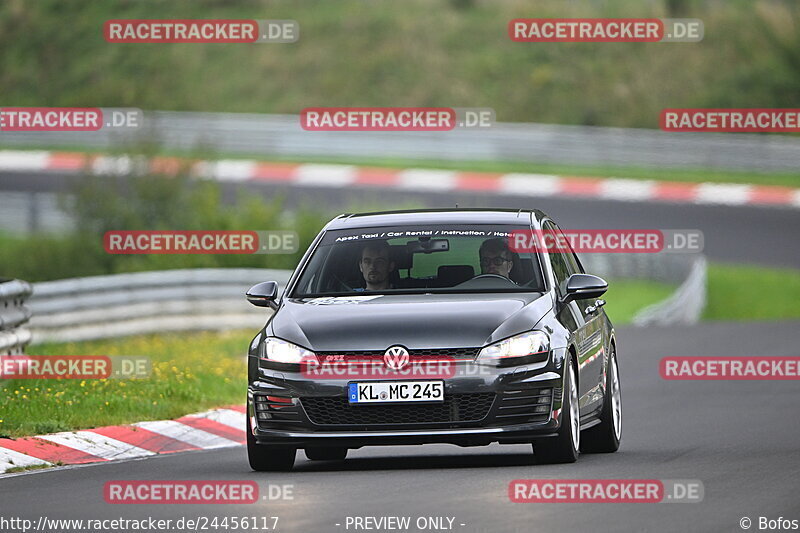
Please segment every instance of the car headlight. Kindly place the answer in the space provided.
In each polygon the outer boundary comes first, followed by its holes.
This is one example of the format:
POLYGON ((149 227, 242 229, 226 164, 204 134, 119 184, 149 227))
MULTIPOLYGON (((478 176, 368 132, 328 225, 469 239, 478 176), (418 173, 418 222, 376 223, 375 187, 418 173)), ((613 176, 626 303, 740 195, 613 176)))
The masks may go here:
POLYGON ((546 360, 550 349, 550 340, 548 335, 541 331, 530 331, 500 341, 485 347, 479 353, 476 362, 480 364, 498 365, 517 364, 546 360))
POLYGON ((294 344, 275 337, 267 337, 261 345, 260 352, 260 358, 267 360, 281 363, 300 364, 306 358, 311 358, 315 357, 314 353, 294 344))

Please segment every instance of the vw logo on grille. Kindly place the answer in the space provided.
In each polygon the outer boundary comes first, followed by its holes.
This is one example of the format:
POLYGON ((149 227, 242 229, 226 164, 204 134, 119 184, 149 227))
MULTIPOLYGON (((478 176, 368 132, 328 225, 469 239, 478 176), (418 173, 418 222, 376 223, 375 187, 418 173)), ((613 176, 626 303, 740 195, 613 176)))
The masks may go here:
POLYGON ((399 345, 397 346, 393 346, 387 349, 384 355, 384 362, 387 367, 394 370, 401 370, 409 361, 409 353, 407 349, 399 345))

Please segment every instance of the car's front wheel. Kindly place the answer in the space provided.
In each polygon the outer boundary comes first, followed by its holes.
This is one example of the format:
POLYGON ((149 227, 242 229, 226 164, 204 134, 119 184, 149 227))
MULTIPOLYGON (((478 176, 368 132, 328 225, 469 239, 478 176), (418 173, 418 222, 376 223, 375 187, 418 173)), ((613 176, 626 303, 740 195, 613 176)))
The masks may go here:
POLYGON ((609 453, 617 451, 619 447, 622 433, 622 410, 621 389, 617 359, 614 347, 612 346, 610 353, 606 378, 606 388, 603 407, 600 418, 601 423, 584 432, 581 451, 589 453, 609 453))
POLYGON ((258 444, 252 434, 250 417, 248 414, 246 424, 247 450, 250 467, 255 471, 287 471, 291 470, 294 464, 296 456, 296 448, 279 447, 272 445, 258 444))
POLYGON ((581 436, 580 431, 580 422, 577 379, 574 365, 570 363, 567 368, 564 392, 564 398, 561 411, 562 415, 561 426, 556 437, 549 438, 534 442, 533 447, 537 462, 549 464, 562 463, 572 463, 576 461, 579 453, 581 436))

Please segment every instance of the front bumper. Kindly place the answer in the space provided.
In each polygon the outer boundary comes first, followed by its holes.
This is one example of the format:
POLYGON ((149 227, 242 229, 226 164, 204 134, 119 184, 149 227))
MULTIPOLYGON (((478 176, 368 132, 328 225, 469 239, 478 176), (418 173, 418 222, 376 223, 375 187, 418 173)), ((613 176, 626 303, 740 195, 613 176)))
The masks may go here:
POLYGON ((310 379, 297 372, 278 371, 259 367, 257 359, 251 356, 250 371, 251 379, 248 390, 248 413, 255 443, 298 447, 315 446, 337 446, 353 448, 370 445, 389 445, 447 443, 465 446, 499 443, 525 443, 554 436, 561 425, 559 418, 563 396, 563 351, 554 350, 546 362, 503 368, 476 365, 471 361, 459 361, 454 376, 445 379, 445 404, 385 404, 351 405, 347 403, 348 383, 354 381, 364 382, 368 379, 310 379))

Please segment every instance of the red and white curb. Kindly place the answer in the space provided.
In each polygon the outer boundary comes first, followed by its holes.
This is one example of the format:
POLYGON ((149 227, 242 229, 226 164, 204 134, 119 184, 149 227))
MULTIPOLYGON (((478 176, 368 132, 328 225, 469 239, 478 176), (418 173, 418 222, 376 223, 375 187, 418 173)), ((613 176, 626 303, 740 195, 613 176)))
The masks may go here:
POLYGON ((124 175, 144 162, 154 171, 168 174, 177 172, 183 166, 189 165, 190 173, 196 177, 231 182, 270 182, 306 186, 339 188, 352 187, 371 187, 420 192, 476 192, 537 197, 592 198, 636 202, 665 202, 707 205, 743 205, 800 207, 800 188, 726 183, 692 183, 614 178, 594 178, 521 173, 468 172, 426 169, 399 169, 364 167, 346 165, 282 163, 247 160, 191 161, 178 158, 158 157, 147 160, 128 156, 111 156, 68 152, 0 150, 0 171, 32 172, 37 171, 57 171, 75 173, 86 170, 96 175, 124 175))
POLYGON ((237 446, 245 444, 245 405, 228 407, 185 416, 175 420, 141 422, 123 426, 111 426, 72 432, 65 432, 15 439, 0 439, 0 474, 14 467, 27 467, 40 465, 97 463, 186 451, 237 446))

